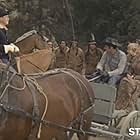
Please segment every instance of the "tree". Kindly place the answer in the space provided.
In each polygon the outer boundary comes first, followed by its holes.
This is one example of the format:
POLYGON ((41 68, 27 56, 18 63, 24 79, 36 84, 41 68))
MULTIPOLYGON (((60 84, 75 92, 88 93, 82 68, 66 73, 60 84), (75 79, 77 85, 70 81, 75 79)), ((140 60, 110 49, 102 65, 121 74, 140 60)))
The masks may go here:
POLYGON ((72 3, 74 7, 74 17, 76 25, 75 26, 76 29, 79 34, 83 33, 83 35, 91 32, 95 33, 97 40, 102 40, 104 37, 109 36, 113 36, 123 41, 130 39, 137 38, 140 34, 140 27, 139 29, 140 21, 140 1, 138 0, 89 0, 76 0, 78 1, 73 0, 72 3))

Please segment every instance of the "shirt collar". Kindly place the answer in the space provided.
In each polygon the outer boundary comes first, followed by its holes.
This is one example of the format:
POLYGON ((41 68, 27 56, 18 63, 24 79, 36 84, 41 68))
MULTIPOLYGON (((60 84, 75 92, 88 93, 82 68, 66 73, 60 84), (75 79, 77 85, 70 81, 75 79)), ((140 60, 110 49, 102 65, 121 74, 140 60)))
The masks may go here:
POLYGON ((1 24, 0 25, 0 29, 8 30, 9 29, 5 26, 1 24))

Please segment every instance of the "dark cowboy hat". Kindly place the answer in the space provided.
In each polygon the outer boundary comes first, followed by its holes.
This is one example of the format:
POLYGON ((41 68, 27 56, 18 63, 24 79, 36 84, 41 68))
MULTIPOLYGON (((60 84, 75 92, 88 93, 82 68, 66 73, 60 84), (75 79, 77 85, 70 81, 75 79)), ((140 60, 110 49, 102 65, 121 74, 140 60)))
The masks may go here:
POLYGON ((9 11, 6 9, 2 7, 0 7, 0 17, 2 17, 6 15, 9 15, 9 11))
POLYGON ((104 41, 103 39, 103 44, 112 45, 110 46, 119 47, 121 46, 118 41, 118 40, 115 39, 111 37, 107 37, 104 41))

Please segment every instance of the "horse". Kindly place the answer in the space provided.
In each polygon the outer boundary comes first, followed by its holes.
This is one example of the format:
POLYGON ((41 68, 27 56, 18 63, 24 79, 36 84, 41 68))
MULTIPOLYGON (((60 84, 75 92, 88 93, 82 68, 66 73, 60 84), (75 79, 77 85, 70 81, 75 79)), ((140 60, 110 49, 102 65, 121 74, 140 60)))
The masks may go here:
MULTIPOLYGON (((94 93, 92 88, 88 81, 82 76, 76 72, 72 70, 64 69, 57 69, 48 71, 45 73, 33 75, 20 75, 15 72, 11 72, 8 68, 0 64, 0 78, 1 76, 0 85, 0 140, 9 140, 9 138, 12 140, 35 140, 38 138, 41 140, 52 140, 54 137, 57 140, 63 140, 67 139, 66 132, 71 130, 67 129, 61 130, 61 126, 68 128, 78 128, 84 132, 85 130, 89 129, 92 118, 92 112, 94 105, 94 93)), ((79 135, 79 140, 88 140, 88 136, 84 135, 79 135)))
POLYGON ((39 50, 29 54, 25 54, 19 57, 17 57, 15 58, 16 62, 17 65, 14 66, 20 74, 21 73, 27 74, 32 73, 37 73, 44 72, 51 68, 51 67, 53 64, 53 56, 52 52, 47 49, 42 49, 44 50, 39 50))
POLYGON ((17 45, 19 47, 20 51, 19 56, 16 60, 17 66, 15 66, 15 69, 18 69, 18 72, 27 73, 38 73, 42 71, 42 72, 47 71, 47 70, 52 68, 53 67, 54 55, 50 47, 49 49, 47 43, 48 40, 49 39, 44 36, 43 36, 38 32, 36 30, 32 30, 32 31, 27 32, 20 37, 15 41, 15 45, 17 45), (25 64, 28 67, 24 67, 25 64), (37 51, 34 51, 35 50, 37 51))
POLYGON ((39 50, 43 49, 47 47, 47 44, 48 38, 42 35, 38 32, 36 30, 32 30, 30 31, 29 31, 25 33, 20 37, 16 39, 15 44, 16 45, 19 47, 20 51, 20 55, 24 54, 28 54, 34 52, 32 51, 37 49, 39 50))

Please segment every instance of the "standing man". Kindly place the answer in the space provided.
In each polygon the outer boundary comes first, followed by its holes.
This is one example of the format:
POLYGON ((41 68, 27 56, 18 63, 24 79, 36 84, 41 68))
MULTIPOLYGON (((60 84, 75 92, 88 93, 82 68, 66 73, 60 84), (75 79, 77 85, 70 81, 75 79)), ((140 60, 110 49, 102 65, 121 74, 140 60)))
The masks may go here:
POLYGON ((19 50, 19 48, 15 45, 12 43, 10 44, 8 43, 7 34, 8 29, 7 26, 9 23, 9 15, 8 17, 9 13, 8 10, 1 7, 0 8, 0 58, 3 63, 8 64, 9 62, 8 52, 18 52, 19 50))
POLYGON ((55 68, 65 68, 66 66, 66 59, 67 53, 69 50, 70 49, 66 46, 66 42, 65 41, 61 41, 59 46, 58 47, 55 51, 55 68))
POLYGON ((110 37, 109 37, 104 40, 105 47, 104 47, 106 51, 104 53, 100 61, 97 66, 97 70, 102 72, 103 78, 106 78, 107 80, 106 82, 110 85, 115 86, 118 81, 122 78, 122 74, 124 73, 126 67, 127 61, 127 57, 125 53, 118 49, 119 44, 117 40, 110 37))
POLYGON ((48 40, 47 43, 47 49, 53 52, 54 51, 54 47, 52 42, 48 40))
POLYGON ((88 46, 85 52, 85 56, 86 70, 86 75, 90 75, 94 73, 96 69, 96 67, 102 56, 103 52, 101 49, 96 47, 96 41, 94 40, 90 40, 88 44, 88 46))
POLYGON ((72 69, 83 75, 85 75, 85 58, 83 50, 80 48, 79 49, 78 42, 75 40, 74 39, 71 43, 70 48, 67 54, 67 60, 66 58, 67 68, 68 68, 72 69))
MULTIPOLYGON (((51 63, 49 67, 49 69, 54 69, 55 67, 55 49, 53 45, 52 41, 48 40, 47 43, 47 48, 48 50, 51 54, 51 63)), ((46 59, 46 61, 47 61, 47 60, 46 59)))

